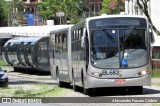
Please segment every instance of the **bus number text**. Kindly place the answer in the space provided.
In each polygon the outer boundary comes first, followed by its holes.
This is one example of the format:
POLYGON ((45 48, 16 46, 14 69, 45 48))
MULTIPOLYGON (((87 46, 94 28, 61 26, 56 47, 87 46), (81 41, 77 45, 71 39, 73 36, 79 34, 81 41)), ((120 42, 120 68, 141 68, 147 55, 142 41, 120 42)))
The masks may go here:
POLYGON ((117 70, 102 70, 102 75, 119 75, 119 71, 117 70))

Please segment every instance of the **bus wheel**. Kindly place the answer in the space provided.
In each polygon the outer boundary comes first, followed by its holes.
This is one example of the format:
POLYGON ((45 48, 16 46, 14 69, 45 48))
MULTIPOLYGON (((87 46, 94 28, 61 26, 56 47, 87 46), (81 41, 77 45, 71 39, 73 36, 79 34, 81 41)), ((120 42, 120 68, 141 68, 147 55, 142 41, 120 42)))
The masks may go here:
POLYGON ((137 86, 128 88, 129 89, 129 93, 138 94, 142 94, 143 92, 143 87, 141 86, 137 86))
POLYGON ((143 92, 143 86, 137 86, 135 89, 137 94, 142 94, 143 92))
POLYGON ((84 80, 83 69, 81 72, 81 79, 82 83, 83 91, 84 94, 88 95, 89 92, 88 91, 90 90, 86 89, 85 88, 85 84, 84 80))
POLYGON ((60 87, 62 87, 62 82, 60 80, 59 72, 58 67, 56 73, 57 81, 57 85, 60 87))
POLYGON ((73 89, 75 91, 77 91, 77 88, 75 84, 75 80, 73 70, 72 73, 72 77, 73 89))
POLYGON ((91 95, 91 89, 87 89, 85 87, 83 93, 86 95, 91 95))
POLYGON ((20 71, 20 69, 16 67, 13 67, 14 71, 16 72, 20 71))
POLYGON ((88 89, 85 89, 84 87, 83 93, 86 95, 88 95, 88 89))

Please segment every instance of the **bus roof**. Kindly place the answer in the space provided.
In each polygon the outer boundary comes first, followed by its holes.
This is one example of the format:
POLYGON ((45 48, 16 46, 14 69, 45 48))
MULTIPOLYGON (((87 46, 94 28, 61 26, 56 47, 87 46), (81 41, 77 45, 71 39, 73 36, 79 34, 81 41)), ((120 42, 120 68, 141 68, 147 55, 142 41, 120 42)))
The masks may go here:
POLYGON ((73 26, 72 29, 76 28, 77 27, 87 23, 91 20, 98 19, 108 18, 112 18, 125 17, 138 18, 143 18, 147 20, 147 17, 145 16, 140 15, 142 16, 139 15, 119 15, 121 14, 115 15, 109 15, 105 14, 107 15, 104 14, 100 16, 89 17, 78 23, 73 26))
POLYGON ((67 25, 64 27, 62 27, 58 29, 54 30, 53 30, 49 33, 54 33, 66 31, 69 30, 67 29, 73 26, 74 25, 67 25))
POLYGON ((133 17, 138 18, 143 18, 147 19, 147 17, 146 16, 138 15, 100 15, 102 16, 98 16, 86 18, 87 22, 89 20, 103 18, 112 18, 125 17, 132 17, 135 18, 133 17))

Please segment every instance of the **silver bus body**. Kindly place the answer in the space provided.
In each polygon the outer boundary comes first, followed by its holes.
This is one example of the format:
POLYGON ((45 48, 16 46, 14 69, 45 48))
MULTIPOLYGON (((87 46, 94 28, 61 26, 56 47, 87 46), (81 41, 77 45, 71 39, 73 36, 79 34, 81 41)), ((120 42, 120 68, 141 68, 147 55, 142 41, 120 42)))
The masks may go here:
MULTIPOLYGON (((89 56, 89 60, 87 65, 86 63, 81 61, 77 61, 74 57, 80 58, 80 55, 73 55, 77 53, 73 51, 72 52, 73 71, 75 78, 75 85, 81 86, 87 89, 90 88, 106 87, 123 86, 143 86, 150 85, 151 83, 151 75, 150 48, 150 39, 149 35, 147 19, 143 17, 139 16, 130 16, 126 15, 124 16, 118 15, 114 15, 116 16, 101 16, 97 17, 89 18, 85 21, 76 25, 72 27, 72 31, 76 30, 78 28, 82 28, 80 27, 86 28, 87 32, 88 40, 89 50, 88 52, 89 56), (117 65, 115 57, 116 56, 108 58, 108 60, 103 62, 91 63, 91 44, 92 42, 90 36, 92 36, 91 33, 89 23, 92 20, 108 19, 112 19, 113 18, 124 18, 128 19, 132 18, 139 19, 143 19, 146 21, 145 32, 144 39, 146 47, 146 50, 141 49, 143 48, 138 49, 132 48, 130 50, 134 49, 133 50, 133 55, 135 55, 135 60, 128 61, 128 62, 132 62, 133 68, 131 65, 128 69, 128 67, 122 67, 118 68, 117 65), (113 64, 112 67, 107 68, 107 66, 105 66, 104 62, 106 62, 106 65, 113 64), (140 62, 147 62, 144 64, 140 62), (136 57, 136 55, 139 56, 140 57, 136 57), (96 65, 94 67, 93 64, 95 64, 96 65), (98 67, 103 67, 101 68, 96 68, 98 67), (79 64, 75 64, 73 63, 78 63, 79 64), (136 64, 140 64, 140 66, 138 65, 136 64), (99 66, 97 65, 96 64, 99 64, 99 66), (145 57, 147 58, 142 58, 145 57)), ((116 28, 108 27, 103 27, 110 30, 111 29, 112 30, 112 34, 117 33, 114 31, 122 29, 121 26, 119 27, 116 26, 116 28)), ((98 29, 92 29, 96 31, 98 29)), ((131 27, 135 25, 130 25, 131 27)), ((99 42, 103 42, 101 41, 96 41, 99 42)), ((83 54, 81 51, 80 54, 83 54)), ((84 53, 85 54, 87 55, 87 53, 84 53)), ((120 56, 121 55, 116 55, 118 56, 120 56)))
MULTIPOLYGON (((63 66, 67 65, 68 69, 66 71, 62 70, 55 78, 59 77, 57 81, 67 82, 72 85, 75 91, 77 86, 84 88, 84 94, 91 88, 112 87, 139 87, 141 93, 143 90, 143 86, 147 86, 151 85, 151 60, 150 51, 151 41, 149 33, 149 27, 148 23, 147 18, 142 16, 124 15, 106 15, 104 16, 100 16, 88 18, 81 22, 70 27, 72 28, 64 29, 67 31, 68 29, 67 45, 68 43, 67 59, 65 64, 61 62, 59 66, 63 66), (98 51, 95 50, 98 46, 103 52, 98 51), (103 36, 101 40, 97 37, 103 36)), ((53 76, 58 74, 54 70, 56 70, 57 65, 52 70, 54 71, 53 76)), ((57 64, 58 60, 55 59, 54 64, 55 65, 57 64)), ((60 30, 56 32, 63 32, 63 30, 60 30)))
POLYGON ((71 49, 71 41, 70 43, 71 36, 70 31, 69 31, 72 25, 67 25, 61 29, 55 30, 50 32, 50 39, 49 43, 51 44, 49 44, 50 50, 50 63, 51 75, 54 80, 57 79, 61 82, 66 82, 70 83, 69 72, 70 69, 71 71, 71 63, 72 65, 71 57, 71 53, 70 55, 71 49), (63 35, 65 35, 65 38, 67 42, 63 42, 64 38, 63 39, 63 35), (59 43, 58 47, 56 47, 58 42, 59 42, 59 43), (64 46, 65 44, 65 48, 64 46), (64 50, 65 49, 67 50, 64 50))

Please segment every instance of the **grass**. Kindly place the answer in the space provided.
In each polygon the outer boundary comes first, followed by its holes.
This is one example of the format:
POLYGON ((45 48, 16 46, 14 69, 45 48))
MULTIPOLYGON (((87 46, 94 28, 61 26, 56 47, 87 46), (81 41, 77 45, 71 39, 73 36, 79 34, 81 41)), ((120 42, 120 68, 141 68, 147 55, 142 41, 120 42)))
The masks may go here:
POLYGON ((152 106, 160 106, 160 103, 156 103, 158 104, 152 104, 152 106))
POLYGON ((19 90, 18 88, 15 92, 15 94, 23 94, 27 95, 31 94, 32 90, 23 90, 21 87, 19 90))
POLYGON ((57 86, 50 85, 44 84, 25 84, 21 85, 11 85, 8 87, 4 88, 0 88, 0 97, 54 97, 65 96, 68 92, 69 94, 69 90, 68 89, 60 88, 57 86))
POLYGON ((5 61, 0 59, 0 67, 8 68, 12 66, 8 65, 5 61))
POLYGON ((42 92, 38 94, 31 96, 34 97, 60 97, 65 96, 68 92, 70 90, 62 88, 61 88, 57 86, 53 89, 55 90, 51 90, 47 92, 42 92))
POLYGON ((5 61, 4 60, 0 60, 0 66, 2 66, 7 65, 5 61))
POLYGON ((158 69, 153 69, 152 72, 152 77, 156 78, 160 78, 160 70, 158 69))

